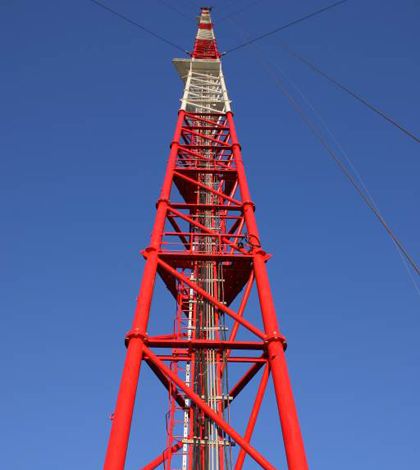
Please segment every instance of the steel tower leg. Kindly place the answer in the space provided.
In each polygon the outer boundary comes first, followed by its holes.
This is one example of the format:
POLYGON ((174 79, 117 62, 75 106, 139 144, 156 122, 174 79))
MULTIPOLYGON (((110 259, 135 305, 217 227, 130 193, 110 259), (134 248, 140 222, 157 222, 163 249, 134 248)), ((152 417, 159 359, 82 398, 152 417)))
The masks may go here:
POLYGON ((180 111, 171 149, 169 160, 160 198, 158 202, 155 222, 150 245, 148 249, 149 254, 147 258, 137 302, 134 319, 131 331, 127 335, 127 353, 115 410, 113 416, 112 426, 103 470, 123 470, 125 462, 136 393, 143 353, 144 340, 147 330, 157 268, 157 252, 160 248, 170 195, 176 156, 178 151, 184 113, 180 111))
POLYGON ((146 262, 131 330, 126 335, 127 352, 103 470, 124 470, 125 461, 141 364, 144 360, 169 393, 169 411, 165 451, 142 468, 152 470, 163 463, 166 470, 241 470, 247 453, 262 469, 275 470, 274 466, 250 444, 251 438, 271 371, 289 470, 308 470, 306 457, 284 353, 286 342, 279 329, 266 266, 269 257, 262 248, 232 113, 210 15, 210 8, 202 8, 192 59, 175 59, 174 64, 184 83, 185 87, 159 200, 150 244, 143 253, 146 262), (154 288, 157 273, 176 302, 175 322, 169 322, 172 330, 165 330, 157 336, 149 336, 147 331, 154 288), (244 436, 230 424, 236 398, 263 367, 264 371, 244 436), (247 319, 247 303, 255 280, 264 332, 247 319), (232 388, 229 382, 233 366, 251 364, 232 388), (242 332, 241 327, 254 335, 254 341, 238 339, 242 332), (235 466, 234 444, 241 448, 235 466), (238 311, 231 308, 236 298, 240 299, 238 311), (170 353, 158 353, 158 349, 170 349, 170 353))
POLYGON ((254 262, 254 270, 265 331, 267 336, 269 361, 272 372, 274 385, 288 464, 290 470, 304 470, 308 468, 298 417, 293 395, 283 348, 281 344, 280 333, 268 275, 266 267, 266 253, 262 250, 254 210, 254 205, 251 200, 245 172, 241 155, 241 148, 237 136, 232 112, 228 112, 227 117, 231 135, 233 151, 238 169, 238 177, 244 209, 244 215, 250 238, 255 242, 254 249, 255 253, 254 262))

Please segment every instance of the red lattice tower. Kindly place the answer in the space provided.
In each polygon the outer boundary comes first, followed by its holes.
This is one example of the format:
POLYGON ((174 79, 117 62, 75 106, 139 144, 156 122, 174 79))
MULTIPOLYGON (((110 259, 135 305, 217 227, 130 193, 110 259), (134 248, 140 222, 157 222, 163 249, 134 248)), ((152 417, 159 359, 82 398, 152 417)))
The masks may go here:
MULTIPOLYGON (((264 469, 275 469, 250 443, 253 431, 268 381, 273 380, 289 470, 304 470, 308 468, 284 354, 286 340, 279 330, 266 265, 269 257, 262 248, 233 119, 210 15, 210 8, 202 8, 192 59, 175 59, 174 64, 185 85, 182 101, 160 198, 150 244, 143 252, 146 262, 132 328, 126 336, 127 354, 113 420, 104 470, 122 470, 124 466, 141 363, 145 361, 169 392, 169 407, 165 450, 142 470, 152 470, 162 464, 166 470, 219 470, 241 469, 247 454, 264 469), (148 336, 147 331, 156 275, 160 276, 176 300, 175 326, 162 336, 148 336), (262 368, 262 373, 255 401, 250 406, 250 416, 243 436, 229 424, 229 415, 234 413, 234 400, 262 368), (246 319, 245 308, 255 280, 264 332, 246 319), (227 377, 240 365, 248 369, 233 387, 229 387, 227 377), (253 341, 236 339, 240 326, 254 335, 253 341), (231 306, 235 299, 238 306, 235 312, 231 306)), ((168 318, 168 326, 173 324, 173 318, 168 318)))

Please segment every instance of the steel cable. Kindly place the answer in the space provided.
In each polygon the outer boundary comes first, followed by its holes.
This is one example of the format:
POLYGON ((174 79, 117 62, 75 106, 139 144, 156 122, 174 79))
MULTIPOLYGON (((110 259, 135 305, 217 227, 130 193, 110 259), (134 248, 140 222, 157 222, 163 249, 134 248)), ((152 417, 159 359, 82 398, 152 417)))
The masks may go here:
POLYGON ((276 40, 285 52, 294 57, 314 71, 325 78, 332 83, 342 90, 346 92, 355 99, 363 104, 370 109, 418 143, 420 143, 420 138, 415 135, 393 119, 373 105, 369 103, 363 98, 359 95, 352 91, 342 84, 337 80, 333 78, 314 64, 294 51, 290 49, 280 41, 277 38, 276 40))
POLYGON ((194 23, 195 24, 196 22, 193 17, 190 16, 186 14, 172 5, 167 3, 163 0, 158 0, 159 4, 160 3, 169 9, 170 9, 189 21, 194 23))
POLYGON ((336 153, 329 145, 322 134, 318 130, 310 119, 285 88, 278 78, 264 62, 267 70, 274 79, 278 88, 283 92, 291 104, 304 120, 313 132, 318 140, 325 148, 337 164, 345 176, 351 183, 380 222, 388 234, 417 274, 420 275, 420 270, 405 248, 393 232, 385 220, 372 202, 353 178, 336 153))
POLYGON ((269 36, 306 20, 316 16, 333 8, 345 3, 350 0, 341 0, 328 6, 306 15, 298 19, 281 26, 273 30, 250 40, 248 40, 241 44, 225 52, 223 55, 225 55, 242 48, 246 46, 269 36))
MULTIPOLYGON (((393 232, 381 214, 367 195, 354 179, 349 171, 344 165, 337 154, 328 143, 320 131, 316 127, 309 117, 294 99, 277 76, 268 65, 259 52, 255 47, 254 52, 260 64, 274 80, 276 85, 286 97, 292 106, 304 120, 305 122, 315 135, 317 139, 324 147, 339 167, 345 176, 353 186, 374 214, 395 244, 416 273, 420 276, 420 269, 408 252, 393 232)), ((236 27, 238 26, 230 19, 231 23, 236 27)))
POLYGON ((87 0, 92 3, 113 14, 121 19, 142 30, 152 36, 173 47, 183 52, 184 53, 189 54, 189 52, 171 41, 165 38, 145 27, 140 24, 115 10, 102 3, 97 0, 87 0))
POLYGON ((257 4, 262 2, 264 0, 255 0, 255 1, 237 10, 222 17, 217 23, 219 24, 227 19, 228 19, 244 11, 249 8, 254 6, 257 4))
MULTIPOLYGON (((310 108, 318 120, 335 143, 343 156, 347 161, 358 180, 361 186, 368 197, 380 215, 383 217, 380 210, 371 193, 356 168, 352 160, 344 149, 343 147, 327 125, 319 113, 301 90, 292 79, 278 64, 273 64, 289 81, 301 97, 310 108)), ((396 243, 392 240, 398 254, 402 261, 404 266, 417 293, 420 297, 420 287, 419 287, 407 261, 396 243)))

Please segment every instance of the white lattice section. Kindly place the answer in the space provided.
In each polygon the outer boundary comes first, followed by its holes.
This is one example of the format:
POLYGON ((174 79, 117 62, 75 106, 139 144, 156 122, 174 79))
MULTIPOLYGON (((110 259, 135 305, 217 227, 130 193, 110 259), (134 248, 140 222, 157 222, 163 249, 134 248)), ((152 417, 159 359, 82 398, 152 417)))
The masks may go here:
POLYGON ((226 88, 222 70, 221 62, 217 60, 183 59, 175 59, 174 64, 185 84, 184 94, 181 100, 181 109, 190 112, 201 113, 199 112, 208 113, 217 112, 222 114, 230 111, 230 102, 226 88))

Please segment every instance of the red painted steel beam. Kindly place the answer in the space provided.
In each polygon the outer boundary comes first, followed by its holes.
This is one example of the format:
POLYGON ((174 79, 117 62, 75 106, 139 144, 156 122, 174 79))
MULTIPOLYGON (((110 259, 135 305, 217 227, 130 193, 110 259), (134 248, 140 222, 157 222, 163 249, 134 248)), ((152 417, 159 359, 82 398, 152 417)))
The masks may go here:
MULTIPOLYGON (((308 470, 306 458, 284 354, 285 341, 279 329, 266 267, 267 254, 262 250, 252 202, 249 191, 232 113, 217 112, 205 113, 179 113, 163 185, 157 205, 156 217, 149 247, 144 252, 146 261, 132 328, 126 338, 127 352, 111 430, 104 470, 123 470, 125 460, 141 362, 145 360, 170 393, 170 421, 168 433, 168 448, 143 470, 152 470, 163 463, 172 468, 172 457, 184 446, 173 426, 189 426, 188 436, 197 445, 193 453, 193 445, 188 446, 188 470, 193 470, 193 462, 205 464, 205 443, 211 445, 206 428, 207 423, 218 428, 222 440, 226 434, 242 447, 234 470, 241 470, 247 453, 264 469, 274 470, 273 466, 251 446, 250 442, 270 374, 273 380, 289 470, 308 470), (157 271, 177 299, 177 313, 174 334, 151 337, 147 335, 150 308, 157 271), (266 364, 244 438, 222 418, 224 393, 236 397, 266 364), (203 303, 215 314, 210 330, 219 328, 219 313, 223 311, 235 321, 228 341, 220 340, 220 331, 209 341, 205 335, 186 339, 184 331, 191 331, 191 322, 206 329, 208 325, 201 317, 203 303), (215 395, 219 401, 214 409, 200 397, 208 362, 206 357, 210 351, 214 361, 214 385, 222 391, 215 395), (255 277, 264 328, 264 332, 243 317, 255 277), (249 369, 230 391, 220 388, 226 362, 233 363, 251 363, 249 369), (221 299, 231 302, 230 293, 236 296, 249 274, 249 278, 237 313, 229 308, 221 299), (189 204, 171 204, 170 197, 174 179, 189 204), (240 324, 263 341, 235 341, 240 324), (261 357, 230 357, 235 350, 264 352, 261 357), (180 218, 202 232, 193 235, 182 231, 180 218), (185 421, 174 414, 186 406, 185 401, 195 404, 187 409, 189 420, 185 421), (172 348, 172 354, 156 355, 151 348, 172 348), (246 234, 246 250, 238 244, 243 230, 246 234), (175 232, 164 232, 167 217, 175 232), (242 212, 237 218, 228 213, 234 210, 242 212), (217 199, 218 204, 197 204, 217 199), (225 265, 229 265, 229 271, 219 275, 225 265), (235 198, 237 187, 241 193, 240 201, 235 198), (191 270, 192 280, 182 271, 191 270), (205 279, 211 288, 203 289, 205 279), (171 361, 171 367, 166 366, 162 361, 171 361), (198 219, 196 212, 208 218, 198 219), (179 376, 186 373, 185 381, 179 376), (177 209, 191 212, 186 214, 177 209)), ((209 9, 203 7, 198 36, 191 56, 197 59, 213 59, 213 67, 220 56, 212 31, 209 9)), ((219 455, 222 469, 223 459, 230 446, 222 444, 219 455)))
POLYGON ((143 353, 143 338, 146 334, 157 268, 158 252, 160 248, 171 189, 176 159, 184 116, 184 112, 180 110, 174 135, 164 181, 157 207, 154 226, 143 276, 135 312, 131 333, 132 338, 129 342, 121 381, 116 404, 103 470, 123 470, 125 462, 137 387, 143 353))
POLYGON ((255 376, 264 365, 264 363, 258 362, 254 364, 253 364, 244 375, 235 385, 231 390, 228 395, 234 398, 233 399, 242 391, 255 376))
MULTIPOLYGON (((238 316, 243 317, 247 302, 249 298, 252 289, 254 278, 254 272, 252 269, 246 287, 244 293, 242 297, 238 311, 238 316)), ((228 340, 234 342, 240 325, 239 322, 236 321, 233 326, 228 340)), ((227 352, 227 358, 231 357, 230 356, 230 351, 227 352)))
MULTIPOLYGON (((197 160, 202 160, 208 162, 215 163, 223 165, 223 162, 221 162, 205 156, 188 148, 184 146, 186 145, 181 145, 179 149, 179 154, 184 153, 184 152, 195 157, 196 157, 197 160)), ((180 167, 183 168, 185 167, 180 167)))
MULTIPOLYGON (((167 378, 161 371, 160 369, 156 367, 154 363, 146 358, 145 359, 145 360, 148 365, 153 372, 169 393, 170 389, 170 382, 167 378)), ((176 392, 171 392, 174 398, 178 404, 181 408, 185 408, 186 404, 184 399, 180 394, 175 391, 176 392)))
MULTIPOLYGON (((231 261, 247 261, 249 262, 253 261, 253 255, 226 254, 220 253, 213 254, 211 253, 189 252, 190 253, 180 252, 174 252, 162 251, 158 253, 161 260, 170 260, 179 261, 184 260, 197 261, 197 260, 204 261, 216 261, 220 262, 231 261)), ((141 253, 145 257, 147 257, 147 253, 145 251, 141 253)))
POLYGON ((190 244, 182 231, 182 230, 177 223, 173 218, 168 218, 169 222, 172 226, 174 228, 175 232, 180 239, 187 250, 190 250, 190 244))
MULTIPOLYGON (((224 132, 225 129, 219 127, 215 126, 211 126, 193 125, 185 125, 184 124, 183 129, 194 130, 201 130, 212 131, 216 131, 220 133, 224 132)), ((227 131, 229 129, 227 128, 226 128, 227 131)))
POLYGON ((150 359, 162 370, 174 384, 178 386, 200 409, 224 431, 248 454, 263 468, 266 470, 276 470, 274 466, 272 465, 248 443, 227 423, 189 387, 161 361, 157 357, 151 350, 144 346, 145 351, 150 359))
POLYGON ((232 142, 233 153, 237 164, 238 177, 245 218, 249 236, 256 240, 259 246, 254 251, 254 269, 264 327, 268 338, 268 353, 282 430, 289 470, 307 470, 308 466, 301 432, 283 348, 280 339, 280 333, 270 285, 265 263, 267 254, 260 248, 260 240, 254 212, 254 205, 251 200, 243 163, 241 155, 241 149, 236 132, 232 112, 228 112, 227 117, 229 124, 232 142))
POLYGON ((160 465, 167 459, 169 455, 174 453, 181 449, 183 447, 183 443, 181 442, 176 443, 178 444, 173 445, 170 449, 166 449, 162 454, 147 465, 141 468, 143 469, 140 470, 153 470, 157 468, 160 465))
MULTIPOLYGON (((197 174, 196 173, 202 174, 221 175, 226 181, 229 177, 229 180, 236 179, 236 169, 229 167, 225 164, 225 168, 217 168, 217 166, 213 167, 205 168, 182 166, 177 166, 177 171, 181 173, 185 176, 189 173, 197 174)), ((217 164, 220 162, 216 160, 212 160, 212 162, 217 164)), ((188 161, 186 158, 184 161, 188 161)))
POLYGON ((238 218, 237 220, 230 229, 228 233, 228 234, 232 234, 236 231, 239 226, 241 222, 241 219, 238 218))
MULTIPOLYGON (((220 114, 204 113, 196 114, 187 112, 186 111, 185 116, 208 124, 211 124, 225 130, 229 130, 229 126, 222 124, 218 122, 203 118, 203 116, 211 116, 220 117, 220 114)), ((224 118, 224 122, 226 122, 225 116, 221 116, 224 118)))
MULTIPOLYGON (((251 413, 250 417, 244 437, 247 442, 250 442, 263 399, 268 381, 270 370, 268 364, 267 364, 264 370, 262 378, 259 386, 254 404, 251 413)), ((234 470, 241 470, 246 456, 246 453, 241 449, 238 456, 234 470)))
POLYGON ((223 141, 221 141, 217 139, 211 137, 207 135, 202 134, 189 129, 184 126, 183 129, 186 132, 197 137, 199 137, 205 140, 207 140, 216 144, 218 144, 222 147, 228 147, 231 145, 223 141))
POLYGON ((265 334, 260 330, 248 321, 244 319, 232 310, 220 302, 195 283, 177 271, 168 264, 161 259, 157 259, 157 263, 179 280, 186 284, 198 293, 207 300, 215 305, 219 309, 226 313, 243 326, 260 338, 265 340, 265 334))
POLYGON ((206 185, 186 176, 176 171, 175 170, 174 175, 194 185, 196 185, 214 194, 239 206, 241 206, 241 202, 235 199, 230 197, 225 194, 214 189, 206 185))
POLYGON ((176 339, 176 335, 174 334, 169 334, 167 335, 159 335, 149 336, 148 339, 151 340, 167 340, 176 339))
POLYGON ((208 210, 213 210, 238 211, 242 211, 242 207, 220 204, 202 204, 182 203, 171 203, 169 207, 176 209, 193 210, 197 209, 208 210))
MULTIPOLYGON (((254 271, 252 270, 246 286, 245 289, 238 311, 238 315, 241 317, 243 316, 246 306, 248 300, 251 292, 254 280, 254 271)), ((235 341, 236 336, 239 328, 239 323, 235 322, 232 329, 229 339, 231 341, 235 341)))
MULTIPOLYGON (((257 357, 240 357, 236 356, 227 358, 227 362, 236 363, 262 363, 263 365, 267 363, 267 358, 257 357)), ((191 355, 186 351, 186 355, 156 355, 160 360, 165 361, 183 362, 192 360, 191 355)), ((145 360, 148 355, 145 356, 145 360)))
MULTIPOLYGON (((192 225, 201 229, 205 233, 214 237, 220 237, 227 245, 241 253, 248 255, 247 251, 239 247, 235 244, 229 240, 229 238, 224 235, 220 234, 216 234, 212 231, 202 224, 196 221, 190 217, 178 211, 172 207, 169 207, 168 210, 172 213, 186 221, 192 225)), ((199 233, 195 235, 200 235, 199 233)))
POLYGON ((213 340, 202 339, 180 340, 150 339, 146 337, 143 342, 149 347, 158 348, 181 348, 192 349, 196 348, 205 349, 215 349, 250 350, 264 350, 267 345, 263 342, 235 341, 213 340))

